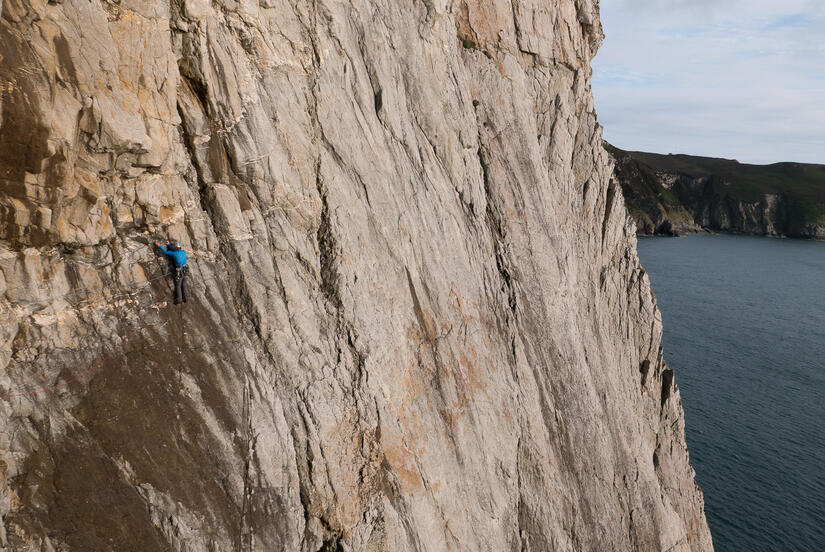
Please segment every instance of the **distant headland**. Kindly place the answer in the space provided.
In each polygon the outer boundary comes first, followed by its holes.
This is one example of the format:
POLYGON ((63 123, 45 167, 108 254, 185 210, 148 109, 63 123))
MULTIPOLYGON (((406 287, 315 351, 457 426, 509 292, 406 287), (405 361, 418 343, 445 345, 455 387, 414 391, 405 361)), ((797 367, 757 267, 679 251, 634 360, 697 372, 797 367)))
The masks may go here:
POLYGON ((680 235, 705 231, 825 239, 825 165, 788 162, 765 165, 742 164, 735 160, 682 155, 669 155, 624 151, 605 142, 605 147, 615 161, 614 177, 622 189, 629 213, 636 222, 638 235, 680 235))

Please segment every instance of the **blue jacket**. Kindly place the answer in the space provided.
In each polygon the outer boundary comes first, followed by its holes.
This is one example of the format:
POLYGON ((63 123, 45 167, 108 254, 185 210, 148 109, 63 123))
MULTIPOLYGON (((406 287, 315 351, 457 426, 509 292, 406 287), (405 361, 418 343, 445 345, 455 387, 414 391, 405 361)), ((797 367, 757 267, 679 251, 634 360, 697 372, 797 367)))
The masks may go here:
POLYGON ((186 252, 182 249, 174 250, 168 250, 161 246, 157 246, 163 253, 169 257, 171 257, 176 267, 181 267, 187 265, 187 259, 186 252))

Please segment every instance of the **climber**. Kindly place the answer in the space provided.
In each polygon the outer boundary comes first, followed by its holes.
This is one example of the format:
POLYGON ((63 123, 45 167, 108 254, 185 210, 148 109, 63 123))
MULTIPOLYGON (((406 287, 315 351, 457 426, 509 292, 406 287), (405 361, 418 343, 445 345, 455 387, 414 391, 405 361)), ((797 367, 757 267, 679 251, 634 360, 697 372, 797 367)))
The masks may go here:
POLYGON ((170 260, 174 266, 173 278, 175 287, 175 295, 174 304, 178 304, 187 302, 188 289, 188 269, 186 252, 181 248, 179 243, 175 241, 169 241, 165 249, 160 242, 156 241, 155 244, 170 260))

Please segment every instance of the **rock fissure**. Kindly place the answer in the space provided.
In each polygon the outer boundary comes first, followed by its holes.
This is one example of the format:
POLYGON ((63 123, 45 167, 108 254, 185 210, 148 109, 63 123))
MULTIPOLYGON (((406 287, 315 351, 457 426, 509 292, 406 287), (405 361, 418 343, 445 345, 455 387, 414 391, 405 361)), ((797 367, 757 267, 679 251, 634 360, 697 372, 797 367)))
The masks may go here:
MULTIPOLYGON (((488 172, 488 165, 484 156, 481 146, 478 151, 478 158, 482 171, 487 210, 486 217, 494 248, 496 266, 502 283, 502 289, 507 298, 507 303, 514 316, 517 311, 516 290, 509 269, 510 264, 507 258, 505 246, 506 240, 505 232, 490 184, 490 178, 488 172)), ((481 136, 478 140, 481 144, 481 136)))

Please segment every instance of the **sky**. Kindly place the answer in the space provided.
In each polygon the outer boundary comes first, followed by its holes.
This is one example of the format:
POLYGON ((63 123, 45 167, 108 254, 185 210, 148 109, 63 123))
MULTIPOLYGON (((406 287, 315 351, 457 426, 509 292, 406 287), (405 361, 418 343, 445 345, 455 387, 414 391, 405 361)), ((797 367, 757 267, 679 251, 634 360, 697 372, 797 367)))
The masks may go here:
POLYGON ((736 159, 742 162, 763 164, 784 161, 825 163, 825 0, 601 0, 602 23, 607 38, 593 63, 593 87, 597 112, 607 141, 622 149, 664 153, 682 153, 736 159))

